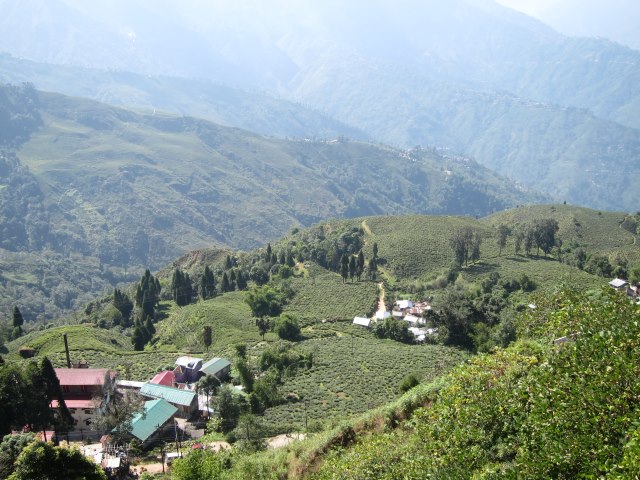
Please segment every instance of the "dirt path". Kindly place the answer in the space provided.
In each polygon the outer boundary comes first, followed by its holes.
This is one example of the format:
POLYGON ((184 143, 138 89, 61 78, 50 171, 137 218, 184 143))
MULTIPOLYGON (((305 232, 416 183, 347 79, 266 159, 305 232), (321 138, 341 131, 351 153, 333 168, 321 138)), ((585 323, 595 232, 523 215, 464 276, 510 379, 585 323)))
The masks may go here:
POLYGON ((382 282, 381 282, 377 284, 380 291, 380 295, 378 305, 378 311, 386 311, 384 283, 382 282))
POLYGON ((361 225, 365 233, 369 235, 372 235, 372 233, 367 223, 366 224, 366 220, 363 220, 361 225))
POLYGON ((277 448, 285 446, 294 441, 302 440, 307 436, 302 433, 295 433, 288 435, 284 434, 269 438, 267 441, 268 448, 277 448))

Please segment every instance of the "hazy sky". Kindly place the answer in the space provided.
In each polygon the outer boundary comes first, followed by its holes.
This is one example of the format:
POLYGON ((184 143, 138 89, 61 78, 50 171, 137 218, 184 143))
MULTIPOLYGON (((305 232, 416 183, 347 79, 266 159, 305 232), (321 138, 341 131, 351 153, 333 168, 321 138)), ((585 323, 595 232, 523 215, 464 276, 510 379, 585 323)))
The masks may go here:
POLYGON ((560 32, 569 35, 606 37, 640 50, 640 1, 636 0, 496 0, 502 4, 536 17, 560 32))

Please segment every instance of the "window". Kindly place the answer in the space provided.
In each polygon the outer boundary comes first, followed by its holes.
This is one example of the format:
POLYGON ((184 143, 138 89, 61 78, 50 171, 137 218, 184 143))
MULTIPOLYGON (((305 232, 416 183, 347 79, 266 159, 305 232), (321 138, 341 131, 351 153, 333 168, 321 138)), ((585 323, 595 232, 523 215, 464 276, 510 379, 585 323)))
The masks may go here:
POLYGON ((84 413, 89 415, 93 414, 93 409, 84 409, 84 413))
POLYGON ((76 409, 74 408, 70 408, 69 410, 70 414, 74 414, 76 413, 76 409))

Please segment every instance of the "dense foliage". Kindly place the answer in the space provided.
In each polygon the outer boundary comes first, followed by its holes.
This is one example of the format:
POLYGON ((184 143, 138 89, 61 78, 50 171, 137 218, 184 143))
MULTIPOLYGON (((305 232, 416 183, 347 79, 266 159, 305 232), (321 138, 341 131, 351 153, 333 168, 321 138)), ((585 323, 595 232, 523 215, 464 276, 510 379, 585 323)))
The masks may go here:
POLYGON ((637 462, 631 459, 637 433, 638 411, 635 398, 640 387, 636 366, 640 357, 640 313, 637 306, 615 293, 592 299, 574 292, 563 292, 549 296, 540 296, 537 309, 523 316, 519 324, 521 335, 532 335, 545 342, 523 341, 508 349, 477 357, 453 373, 433 404, 418 411, 411 421, 411 428, 401 439, 396 433, 378 434, 342 454, 334 454, 317 478, 333 478, 338 471, 343 478, 489 478, 575 478, 588 476, 618 478, 633 478, 640 473, 637 462), (564 335, 571 339, 555 346, 547 341, 564 335))

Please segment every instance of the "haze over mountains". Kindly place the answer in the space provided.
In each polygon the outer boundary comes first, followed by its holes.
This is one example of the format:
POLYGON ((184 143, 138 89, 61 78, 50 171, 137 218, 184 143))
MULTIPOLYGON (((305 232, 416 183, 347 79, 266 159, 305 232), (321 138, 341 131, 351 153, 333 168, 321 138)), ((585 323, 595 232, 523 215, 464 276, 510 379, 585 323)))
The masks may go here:
POLYGON ((638 155, 640 116, 640 52, 607 40, 567 37, 534 19, 487 0, 373 2, 237 2, 211 5, 207 2, 83 2, 71 0, 0 1, 1 50, 16 56, 66 66, 62 69, 3 58, 0 74, 3 81, 23 81, 26 70, 40 70, 33 80, 37 87, 90 97, 117 104, 170 110, 279 136, 329 136, 341 130, 349 137, 365 138, 403 147, 435 146, 473 157, 479 162, 526 185, 564 200, 596 208, 634 210, 639 197, 633 187, 639 181, 633 167, 638 155), (267 120, 254 127, 236 112, 262 101, 266 109, 284 108, 314 120, 298 125, 267 120), (228 86, 252 91, 245 97, 239 90, 220 91, 228 86), (234 97, 229 115, 223 96, 234 97), (94 67, 101 71, 71 69, 70 65, 94 67), (138 77, 112 70, 138 72, 138 77), (182 79, 157 79, 158 74, 182 79), (297 105, 278 102, 282 99, 293 100, 297 105))

